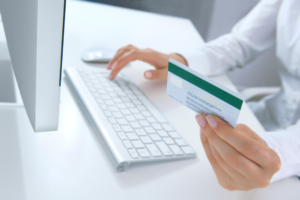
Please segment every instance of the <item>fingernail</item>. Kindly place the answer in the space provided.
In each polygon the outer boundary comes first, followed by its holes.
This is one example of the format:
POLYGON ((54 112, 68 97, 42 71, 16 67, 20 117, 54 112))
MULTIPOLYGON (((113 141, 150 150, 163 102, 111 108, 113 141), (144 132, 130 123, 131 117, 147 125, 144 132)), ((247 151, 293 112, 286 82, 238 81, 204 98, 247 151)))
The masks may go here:
POLYGON ((114 62, 111 68, 112 69, 114 69, 116 67, 118 63, 116 62, 114 62))
POLYGON ((203 134, 204 134, 201 128, 200 129, 200 135, 203 134))
POLYGON ((211 127, 216 128, 217 126, 217 122, 215 118, 212 116, 210 115, 206 117, 207 120, 211 127))
POLYGON ((108 78, 111 80, 113 76, 111 73, 108 78))
POLYGON ((206 121, 204 117, 200 114, 199 113, 196 117, 197 123, 201 126, 199 127, 203 127, 201 128, 205 127, 206 123, 206 121))
POLYGON ((152 73, 148 71, 145 73, 146 78, 152 78, 152 73))
POLYGON ((111 65, 111 63, 109 63, 106 68, 106 69, 110 69, 111 65))

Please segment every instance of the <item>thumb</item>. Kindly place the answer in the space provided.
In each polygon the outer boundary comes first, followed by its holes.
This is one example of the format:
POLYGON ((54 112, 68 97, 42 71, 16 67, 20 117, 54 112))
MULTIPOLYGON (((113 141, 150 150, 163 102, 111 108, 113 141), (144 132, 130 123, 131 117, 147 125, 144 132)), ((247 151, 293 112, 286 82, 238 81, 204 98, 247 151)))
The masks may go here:
POLYGON ((145 71, 144 75, 146 79, 151 80, 156 80, 158 79, 163 80, 167 80, 167 71, 168 73, 167 69, 157 69, 155 70, 149 70, 145 71))

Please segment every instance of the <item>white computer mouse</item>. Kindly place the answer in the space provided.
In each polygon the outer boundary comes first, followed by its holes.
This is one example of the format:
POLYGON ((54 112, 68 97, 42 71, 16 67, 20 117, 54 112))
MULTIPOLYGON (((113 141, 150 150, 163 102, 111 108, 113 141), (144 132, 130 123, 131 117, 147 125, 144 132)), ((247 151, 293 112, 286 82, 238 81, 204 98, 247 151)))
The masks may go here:
POLYGON ((90 49, 83 52, 81 56, 82 60, 85 62, 107 63, 108 62, 113 58, 117 51, 115 50, 103 48, 93 48, 95 49, 90 49))

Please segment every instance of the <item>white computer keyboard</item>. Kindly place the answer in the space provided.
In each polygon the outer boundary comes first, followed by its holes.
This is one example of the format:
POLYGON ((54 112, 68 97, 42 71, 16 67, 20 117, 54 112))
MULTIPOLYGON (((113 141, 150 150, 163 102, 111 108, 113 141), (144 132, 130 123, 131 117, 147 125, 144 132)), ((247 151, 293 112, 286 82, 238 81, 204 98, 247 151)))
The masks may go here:
POLYGON ((74 91, 77 95, 78 99, 88 118, 90 120, 102 143, 107 149, 112 160, 114 167, 119 171, 125 170, 132 164, 137 163, 192 158, 196 157, 196 153, 191 147, 153 105, 140 89, 131 81, 121 74, 113 81, 108 79, 109 72, 102 70, 78 70, 74 68, 66 68, 65 73, 74 91))

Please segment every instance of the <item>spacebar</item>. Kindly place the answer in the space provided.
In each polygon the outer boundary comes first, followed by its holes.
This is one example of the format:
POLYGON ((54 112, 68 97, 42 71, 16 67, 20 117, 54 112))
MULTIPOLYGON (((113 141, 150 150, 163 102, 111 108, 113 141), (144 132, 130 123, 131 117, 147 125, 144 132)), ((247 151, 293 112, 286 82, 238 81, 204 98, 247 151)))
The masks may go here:
POLYGON ((156 119, 160 122, 167 122, 165 118, 162 115, 157 109, 157 108, 153 106, 153 105, 146 97, 142 96, 138 96, 140 95, 137 96, 148 109, 156 119))

